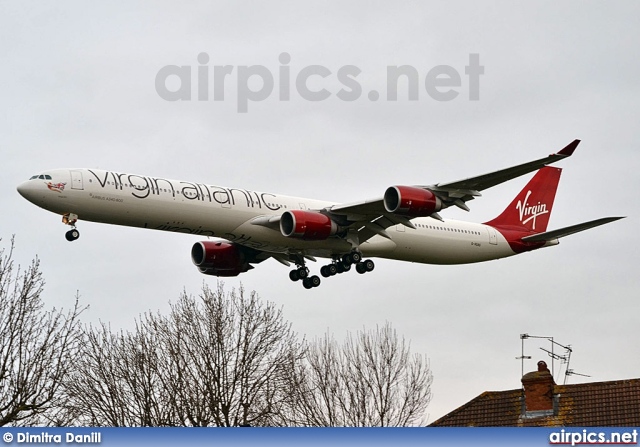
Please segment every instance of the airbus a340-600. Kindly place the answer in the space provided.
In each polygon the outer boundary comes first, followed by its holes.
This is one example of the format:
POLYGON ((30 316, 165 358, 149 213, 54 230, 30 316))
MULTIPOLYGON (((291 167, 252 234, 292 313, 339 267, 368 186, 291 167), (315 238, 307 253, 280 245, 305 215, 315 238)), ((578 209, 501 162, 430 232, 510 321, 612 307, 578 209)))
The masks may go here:
POLYGON ((616 220, 621 217, 603 218, 551 231, 546 230, 562 169, 546 166, 571 156, 580 141, 575 140, 557 153, 523 164, 467 179, 424 186, 392 186, 387 188, 382 197, 345 204, 198 183, 94 169, 57 169, 39 173, 17 187, 18 192, 29 201, 47 210, 62 215, 62 221, 72 228, 65 235, 70 242, 79 238, 76 226, 79 219, 96 222, 192 234, 207 239, 195 243, 191 249, 191 260, 203 274, 219 276, 235 276, 252 269, 253 265, 272 258, 288 266, 296 265, 289 273, 290 280, 301 281, 305 288, 317 287, 321 281, 319 276, 310 274, 306 263, 323 257, 329 260, 319 270, 325 278, 349 271, 353 265, 360 274, 374 270, 373 257, 431 264, 465 264, 502 258, 557 244, 559 238, 616 220), (536 170, 536 174, 500 215, 486 223, 474 223, 441 218, 439 212, 453 206, 469 211, 466 202, 480 196, 483 190, 536 170))

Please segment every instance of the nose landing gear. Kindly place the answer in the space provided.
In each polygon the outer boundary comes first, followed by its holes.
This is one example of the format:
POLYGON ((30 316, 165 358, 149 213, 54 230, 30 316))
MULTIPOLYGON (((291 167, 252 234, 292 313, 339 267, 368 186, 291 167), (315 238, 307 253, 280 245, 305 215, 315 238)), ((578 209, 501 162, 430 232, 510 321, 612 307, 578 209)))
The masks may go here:
POLYGON ((68 213, 63 215, 62 220, 63 223, 72 227, 69 231, 66 232, 65 237, 67 241, 74 241, 78 239, 80 235, 79 231, 76 229, 75 225, 78 220, 78 215, 72 213, 68 213))

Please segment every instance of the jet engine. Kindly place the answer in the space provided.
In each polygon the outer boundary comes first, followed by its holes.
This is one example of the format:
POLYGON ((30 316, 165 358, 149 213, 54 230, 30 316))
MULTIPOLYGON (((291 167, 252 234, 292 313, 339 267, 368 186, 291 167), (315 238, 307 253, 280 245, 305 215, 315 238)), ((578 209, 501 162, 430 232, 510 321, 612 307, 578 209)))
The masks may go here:
POLYGON ((406 186, 392 186, 385 191, 384 198, 384 203, 385 209, 389 212, 412 217, 426 217, 442 209, 442 204, 440 199, 432 192, 428 190, 416 187, 406 186))
POLYGON ((284 236, 289 237, 307 240, 324 240, 338 231, 338 225, 330 218, 323 214, 316 212, 301 210, 284 211, 280 221, 280 226, 281 232, 284 236))
POLYGON ((198 268, 201 273, 211 275, 223 277, 229 277, 236 276, 252 268, 252 266, 247 262, 246 257, 238 245, 231 243, 211 241, 203 241, 194 244, 191 250, 191 255, 192 261, 198 268))

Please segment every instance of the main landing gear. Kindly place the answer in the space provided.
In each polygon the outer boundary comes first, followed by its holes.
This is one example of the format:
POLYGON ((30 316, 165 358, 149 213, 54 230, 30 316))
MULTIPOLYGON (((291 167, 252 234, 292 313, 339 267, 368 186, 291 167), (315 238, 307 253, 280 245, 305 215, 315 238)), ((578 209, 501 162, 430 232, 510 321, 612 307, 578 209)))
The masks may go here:
POLYGON ((326 265, 321 268, 321 273, 323 277, 329 277, 337 274, 346 272, 350 270, 352 265, 354 265, 357 272, 361 274, 372 271, 375 266, 374 262, 371 260, 362 260, 362 255, 358 252, 354 252, 356 251, 343 255, 342 258, 335 258, 333 264, 326 265))
MULTIPOLYGON (((371 259, 363 260, 361 253, 354 251, 342 256, 335 256, 332 263, 322 266, 320 270, 321 275, 326 278, 339 274, 347 272, 351 270, 352 265, 355 265, 355 270, 361 274, 372 271, 376 265, 371 259)), ((319 286, 321 281, 317 275, 309 276, 309 270, 305 265, 303 260, 297 264, 297 269, 290 271, 289 276, 292 281, 302 280, 303 285, 306 289, 310 289, 319 286)))
POLYGON ((309 271, 307 267, 303 263, 299 264, 297 269, 290 271, 289 276, 292 281, 302 280, 303 286, 308 289, 319 286, 321 281, 319 277, 315 275, 309 277, 309 271))
POLYGON ((71 230, 67 231, 65 235, 66 240, 71 242, 77 240, 80 235, 79 231, 76 229, 75 225, 78 220, 78 215, 72 213, 68 213, 62 216, 62 221, 63 223, 72 227, 71 230))

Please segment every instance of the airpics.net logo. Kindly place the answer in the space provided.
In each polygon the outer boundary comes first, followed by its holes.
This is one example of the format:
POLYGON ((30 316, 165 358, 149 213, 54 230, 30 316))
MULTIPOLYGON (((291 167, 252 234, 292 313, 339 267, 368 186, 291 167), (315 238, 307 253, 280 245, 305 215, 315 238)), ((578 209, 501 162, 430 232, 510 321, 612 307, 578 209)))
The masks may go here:
MULTIPOLYGON (((309 65, 294 70, 291 64, 292 56, 284 51, 278 58, 279 65, 275 71, 263 65, 223 65, 212 63, 209 54, 203 52, 197 55, 197 65, 165 65, 156 73, 155 86, 157 94, 166 101, 190 101, 195 97, 199 101, 224 101, 230 99, 227 93, 235 87, 235 98, 238 113, 248 113, 249 103, 264 101, 276 94, 279 101, 290 101, 294 94, 304 100, 313 102, 329 100, 333 95, 341 101, 350 102, 362 99, 364 88, 359 79, 363 72, 356 65, 346 65, 332 69, 322 65, 309 65)), ((384 99, 391 102, 403 99, 418 101, 426 96, 432 100, 442 102, 460 99, 461 91, 468 90, 468 101, 478 101, 480 97, 480 77, 485 72, 478 53, 471 53, 467 64, 460 70, 448 65, 435 65, 423 74, 413 65, 391 65, 386 67, 386 89, 384 99)), ((369 89, 365 97, 372 102, 381 100, 381 93, 376 89, 369 89)))

